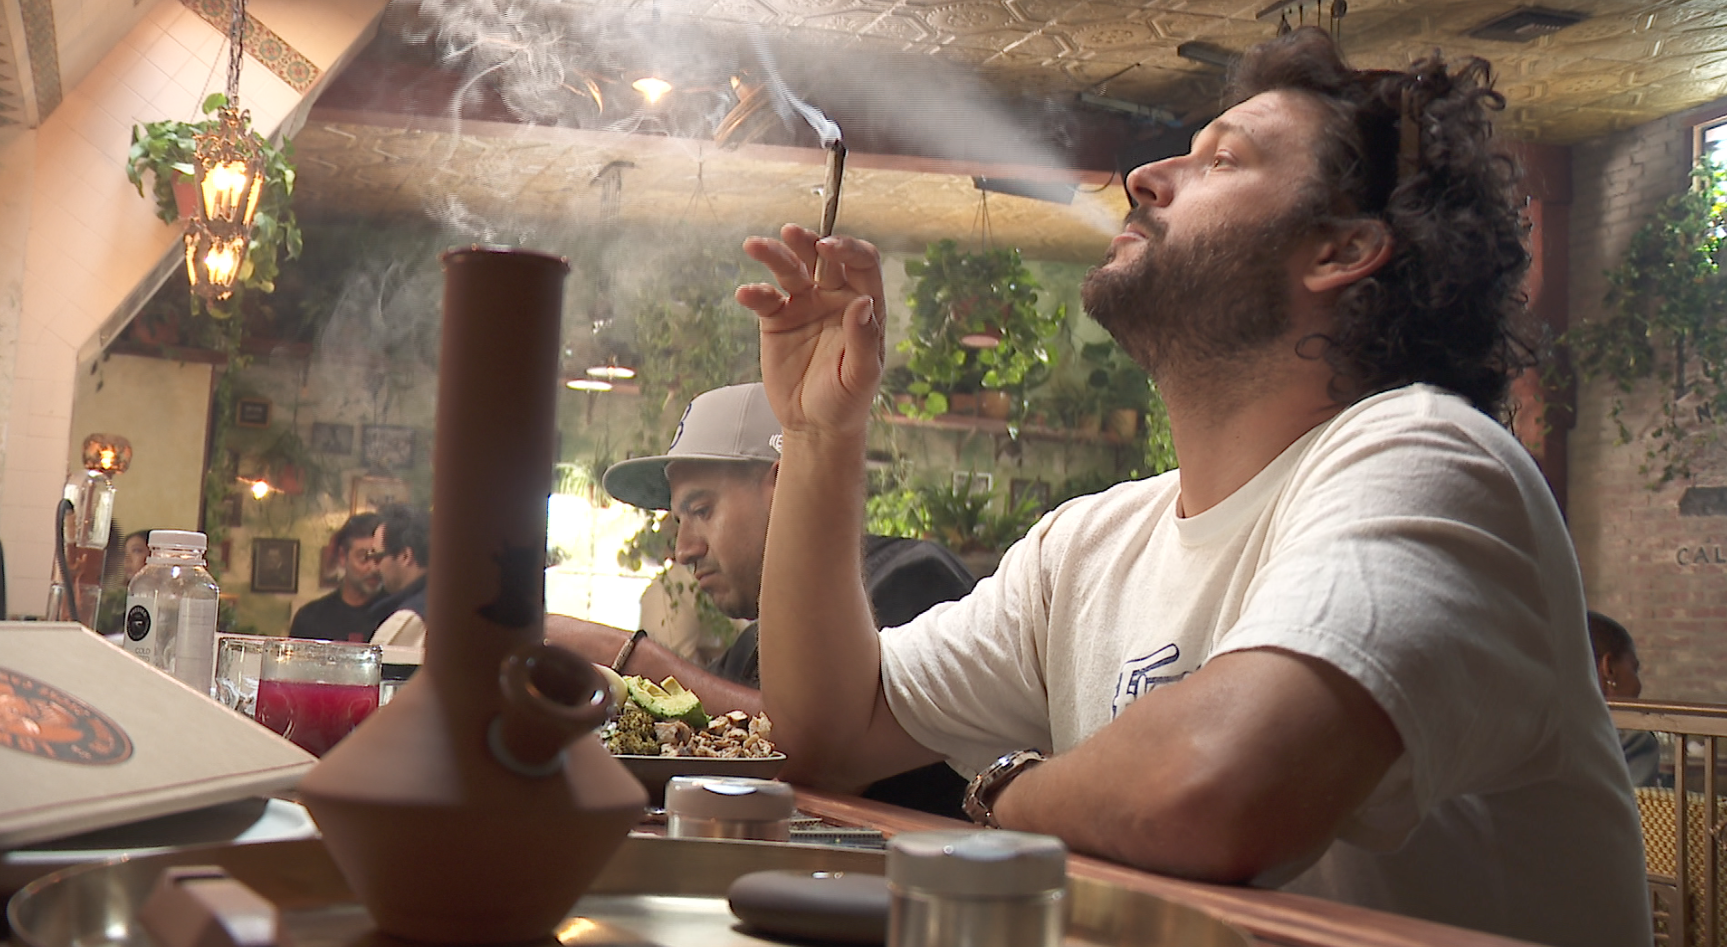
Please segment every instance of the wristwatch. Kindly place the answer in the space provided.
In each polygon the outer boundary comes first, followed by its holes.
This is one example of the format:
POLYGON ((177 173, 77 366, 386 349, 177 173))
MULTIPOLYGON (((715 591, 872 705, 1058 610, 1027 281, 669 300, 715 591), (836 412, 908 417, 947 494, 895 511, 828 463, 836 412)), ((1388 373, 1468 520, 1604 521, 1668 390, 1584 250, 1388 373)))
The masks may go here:
POLYGON ((1036 749, 1025 749, 1003 755, 983 770, 969 783, 963 798, 963 811, 973 822, 992 828, 1001 828, 993 810, 994 801, 1006 786, 1030 767, 1045 761, 1046 757, 1036 749))

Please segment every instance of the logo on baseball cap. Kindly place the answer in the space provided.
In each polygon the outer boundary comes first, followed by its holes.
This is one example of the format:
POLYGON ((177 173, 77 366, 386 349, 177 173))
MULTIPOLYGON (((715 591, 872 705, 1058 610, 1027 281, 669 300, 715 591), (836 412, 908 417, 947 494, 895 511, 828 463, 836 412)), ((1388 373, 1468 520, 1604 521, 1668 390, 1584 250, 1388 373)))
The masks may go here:
POLYGON ((769 406, 762 383, 722 387, 698 395, 686 408, 670 446, 663 455, 628 459, 608 468, 601 481, 608 493, 621 501, 647 509, 670 509, 670 488, 665 472, 667 464, 676 460, 771 462, 779 460, 782 437, 780 424, 769 406))

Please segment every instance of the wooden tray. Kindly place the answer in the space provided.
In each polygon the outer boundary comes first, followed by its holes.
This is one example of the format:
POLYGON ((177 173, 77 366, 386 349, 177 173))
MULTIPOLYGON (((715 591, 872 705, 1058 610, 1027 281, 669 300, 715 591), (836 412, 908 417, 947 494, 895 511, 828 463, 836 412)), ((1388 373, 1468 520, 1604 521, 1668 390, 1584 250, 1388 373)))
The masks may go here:
MULTIPOLYGON (((187 849, 149 857, 66 869, 32 883, 13 898, 8 911, 14 942, 35 947, 71 947, 75 945, 152 945, 135 916, 162 868, 173 865, 217 864, 279 906, 298 947, 372 947, 383 942, 317 839, 187 849)), ((688 947, 728 947, 780 943, 741 932, 724 899, 731 881, 746 872, 773 869, 883 873, 886 861, 883 853, 775 843, 671 839, 631 836, 558 932, 544 944, 688 947)), ((1195 908, 1091 879, 1071 878, 1069 888, 1071 913, 1067 944, 1148 947, 1249 947, 1253 943, 1239 930, 1195 908)))

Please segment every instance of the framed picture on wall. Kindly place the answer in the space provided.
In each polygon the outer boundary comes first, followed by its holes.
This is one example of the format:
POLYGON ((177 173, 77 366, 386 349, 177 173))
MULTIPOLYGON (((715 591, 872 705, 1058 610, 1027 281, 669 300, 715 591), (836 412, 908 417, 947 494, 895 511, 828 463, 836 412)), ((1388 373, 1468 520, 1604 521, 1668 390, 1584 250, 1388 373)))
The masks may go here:
POLYGON ((1009 490, 1009 502, 1011 507, 1016 508, 1027 498, 1033 499, 1036 510, 1041 514, 1050 508, 1051 485, 1045 480, 1015 478, 1010 481, 1009 490))
POLYGON ((395 478, 362 476, 354 479, 350 515, 356 515, 363 512, 376 512, 380 507, 393 502, 408 502, 410 498, 409 486, 405 481, 395 478))
POLYGON ((343 455, 352 455, 354 448, 354 426, 349 424, 314 422, 311 433, 310 448, 312 452, 324 454, 343 455))
POLYGON ((413 428, 402 426, 366 425, 362 428, 361 447, 361 457, 367 466, 381 470, 397 470, 410 468, 414 463, 415 433, 413 428))
POLYGON ((994 474, 989 472, 971 471, 953 471, 951 475, 951 487, 954 492, 964 492, 970 495, 986 495, 993 491, 994 485, 994 474))
POLYGON ((243 496, 238 493, 231 493, 221 501, 218 508, 221 522, 228 527, 237 528, 242 526, 243 496))
POLYGON ((266 427, 270 424, 271 408, 271 402, 265 399, 249 398, 242 398, 236 400, 236 425, 244 427, 266 427))
POLYGON ((296 593, 298 589, 298 578, 300 541, 296 539, 261 538, 253 540, 252 557, 251 591, 258 593, 296 593))

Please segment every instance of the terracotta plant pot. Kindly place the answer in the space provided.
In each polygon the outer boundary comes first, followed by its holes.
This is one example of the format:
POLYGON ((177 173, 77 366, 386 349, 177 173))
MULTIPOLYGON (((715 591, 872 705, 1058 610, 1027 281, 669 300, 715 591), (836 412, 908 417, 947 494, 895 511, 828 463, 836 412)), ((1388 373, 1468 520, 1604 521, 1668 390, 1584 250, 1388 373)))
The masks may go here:
POLYGON ((1077 432, 1085 434, 1097 434, 1102 428, 1102 416, 1098 413, 1087 413, 1078 416, 1074 423, 1074 428, 1077 432))
POLYGON ((293 496, 303 495, 304 490, 304 479, 302 471, 296 464, 284 464, 279 470, 273 480, 274 485, 283 493, 293 496))
POLYGON ((1138 410, 1133 408, 1118 408, 1110 411, 1106 420, 1107 431, 1112 436, 1123 441, 1132 439, 1138 432, 1140 417, 1138 410))
POLYGON ((647 797, 639 784, 589 732, 605 719, 607 687, 587 662, 543 643, 546 505, 553 444, 562 285, 569 266, 560 258, 524 251, 472 248, 444 254, 446 280, 437 412, 431 566, 425 663, 398 695, 327 754, 298 787, 333 858, 382 933, 398 938, 453 944, 520 942, 546 938, 594 879, 639 819, 647 797))
POLYGON ((1013 396, 1007 392, 998 390, 985 390, 978 395, 978 412, 981 416, 996 420, 1007 420, 1012 411, 1013 403, 1013 396))
POLYGON ((196 216, 198 209, 198 194, 195 181, 192 177, 184 175, 176 175, 171 185, 179 218, 184 221, 196 216))
POLYGON ((959 415, 975 416, 978 412, 978 395, 974 393, 950 393, 948 397, 949 405, 949 413, 959 415))

